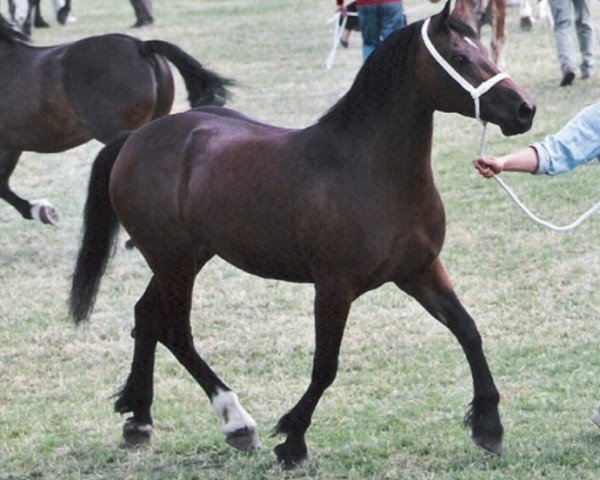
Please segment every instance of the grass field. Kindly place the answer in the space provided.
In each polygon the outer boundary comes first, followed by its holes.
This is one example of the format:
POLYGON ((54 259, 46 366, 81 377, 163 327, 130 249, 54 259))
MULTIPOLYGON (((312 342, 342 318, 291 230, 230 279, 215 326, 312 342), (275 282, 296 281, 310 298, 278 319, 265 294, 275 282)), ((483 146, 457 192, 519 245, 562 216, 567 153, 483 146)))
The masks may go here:
MULTIPOLYGON (((67 318, 66 299, 79 237, 81 213, 91 163, 101 146, 96 141, 57 155, 24 154, 12 180, 13 189, 30 199, 48 197, 61 212, 62 226, 58 229, 23 221, 11 207, 0 203, 0 480, 51 479, 258 479, 283 478, 346 479, 600 479, 600 431, 588 420, 600 396, 600 312, 598 291, 600 219, 597 215, 571 234, 556 234, 529 223, 493 182, 480 179, 469 162, 478 149, 479 127, 473 119, 437 113, 433 159, 437 184, 445 203, 448 223, 447 238, 442 257, 461 299, 478 324, 491 368, 503 397, 501 404, 506 452, 502 458, 491 458, 475 447, 460 422, 472 395, 470 373, 458 342, 414 301, 390 285, 364 296, 354 304, 342 350, 338 379, 323 397, 307 436, 310 459, 295 472, 282 472, 271 450, 279 440, 268 435, 280 416, 298 400, 309 380, 313 349, 312 288, 253 278, 218 260, 212 261, 197 279, 193 319, 196 342, 203 356, 235 391, 258 424, 264 448, 252 456, 231 450, 222 440, 219 423, 202 391, 164 348, 158 347, 154 411, 156 434, 151 445, 134 449, 120 447, 122 418, 112 412, 112 396, 129 373, 133 342, 130 337, 133 307, 151 276, 139 253, 123 249, 124 234, 102 286, 91 322, 76 330, 67 318)), ((175 42, 212 69, 239 80, 231 106, 275 124, 293 127, 309 126, 346 91, 360 66, 360 36, 353 36, 349 51, 339 50, 333 70, 324 69, 332 34, 325 21, 332 15, 333 2, 312 0, 172 0, 155 2, 156 25, 138 32, 127 28, 135 20, 127 0, 75 1, 76 23, 33 32, 35 45, 53 44, 112 31, 175 42)), ((507 70, 537 101, 538 114, 530 133, 505 139, 496 127, 489 128, 488 153, 504 154, 556 130, 580 108, 598 99, 600 76, 558 89, 559 74, 551 31, 538 24, 529 33, 519 31, 517 8, 508 9, 507 70)), ((568 223, 599 199, 600 166, 595 162, 561 178, 503 175, 534 211, 557 223, 568 223)), ((184 86, 178 76, 175 112, 186 109, 184 86)), ((428 5, 408 16, 411 22, 437 11, 442 5, 428 5)), ((49 21, 51 2, 41 2, 49 21)), ((421 5, 418 0, 407 0, 407 9, 421 5)), ((600 15, 599 5, 593 1, 594 15, 600 15)))

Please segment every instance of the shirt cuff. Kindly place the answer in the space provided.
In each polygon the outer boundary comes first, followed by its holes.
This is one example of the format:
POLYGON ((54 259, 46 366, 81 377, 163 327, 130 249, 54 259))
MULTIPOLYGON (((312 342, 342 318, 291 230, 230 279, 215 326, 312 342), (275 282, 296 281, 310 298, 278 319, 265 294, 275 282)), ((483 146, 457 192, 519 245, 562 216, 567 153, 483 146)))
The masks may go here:
POLYGON ((541 174, 548 174, 548 164, 549 166, 548 154, 545 148, 541 142, 536 142, 529 146, 536 152, 537 160, 537 170, 532 173, 536 175, 541 174))

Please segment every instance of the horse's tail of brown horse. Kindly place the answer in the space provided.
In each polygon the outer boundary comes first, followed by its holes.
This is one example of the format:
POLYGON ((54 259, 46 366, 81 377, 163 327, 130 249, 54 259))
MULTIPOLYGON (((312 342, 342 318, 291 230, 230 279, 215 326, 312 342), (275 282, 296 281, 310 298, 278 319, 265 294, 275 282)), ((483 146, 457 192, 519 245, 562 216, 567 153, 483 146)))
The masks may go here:
POLYGON ((224 105, 231 95, 227 87, 234 85, 236 83, 232 79, 226 78, 212 71, 205 68, 196 60, 176 45, 161 40, 143 41, 144 53, 154 53, 163 56, 167 59, 178 69, 184 80, 189 95, 188 99, 192 107, 197 107, 205 105, 216 105, 220 106, 224 105))
POLYGON ((88 318, 93 308, 100 281, 107 267, 113 248, 119 228, 119 222, 110 202, 109 195, 109 181, 111 172, 119 152, 130 134, 126 133, 106 145, 99 153, 93 164, 84 211, 81 245, 73 275, 69 301, 69 311, 76 324, 88 318))

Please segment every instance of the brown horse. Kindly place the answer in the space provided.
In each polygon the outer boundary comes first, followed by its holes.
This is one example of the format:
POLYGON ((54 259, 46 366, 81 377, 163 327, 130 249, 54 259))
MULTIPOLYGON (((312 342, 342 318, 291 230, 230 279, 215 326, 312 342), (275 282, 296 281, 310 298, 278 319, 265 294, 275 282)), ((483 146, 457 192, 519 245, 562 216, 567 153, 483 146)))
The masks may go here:
POLYGON ((502 55, 502 51, 505 43, 505 30, 506 0, 457 0, 454 8, 452 11, 452 15, 456 16, 471 26, 477 33, 479 38, 482 25, 490 25, 492 30, 490 43, 492 59, 496 65, 502 65, 504 62, 502 55))
POLYGON ((64 151, 87 142, 93 138, 105 143, 116 138, 122 132, 134 129, 151 120, 170 113, 174 98, 173 77, 166 60, 170 61, 178 68, 184 79, 192 106, 223 104, 228 95, 227 88, 232 82, 208 70, 176 45, 157 40, 144 42, 129 36, 114 34, 91 37, 70 43, 46 47, 34 47, 26 43, 26 37, 12 29, 4 18, 0 16, 0 197, 12 205, 26 219, 34 218, 52 224, 57 213, 46 201, 30 202, 17 196, 9 187, 9 179, 23 150, 45 153, 64 151))
MULTIPOLYGON (((501 453, 503 432, 498 411, 499 395, 490 372, 475 323, 461 305, 439 259, 445 232, 444 209, 433 179, 431 156, 434 110, 440 110, 474 117, 475 109, 471 96, 442 69, 424 44, 427 35, 441 56, 474 86, 499 73, 468 25, 448 15, 449 5, 428 24, 420 21, 392 34, 363 65, 348 93, 315 124, 300 130, 271 126, 229 109, 206 107, 159 119, 105 146, 94 163, 84 215, 84 234, 72 282, 70 312, 77 323, 89 315, 121 222, 155 274, 135 308, 133 368, 114 406, 117 412, 134 412, 124 425, 125 439, 134 442, 150 438, 154 359, 157 342, 163 343, 201 385, 223 423, 227 442, 246 451, 259 446, 254 419, 242 408, 235 394, 220 380, 195 350, 189 322, 193 284, 201 268, 215 255, 248 272, 262 277, 315 284, 316 347, 311 382, 303 397, 279 422, 274 431, 288 436, 276 449, 278 460, 291 467, 306 457, 305 434, 318 401, 336 376, 339 349, 351 303, 362 294, 390 281, 417 300, 438 320, 448 327, 463 347, 473 375, 474 396, 467 419, 476 443, 490 452, 501 453)), ((480 98, 481 119, 498 124, 506 135, 528 131, 536 109, 525 93, 510 79, 504 79, 480 98)))

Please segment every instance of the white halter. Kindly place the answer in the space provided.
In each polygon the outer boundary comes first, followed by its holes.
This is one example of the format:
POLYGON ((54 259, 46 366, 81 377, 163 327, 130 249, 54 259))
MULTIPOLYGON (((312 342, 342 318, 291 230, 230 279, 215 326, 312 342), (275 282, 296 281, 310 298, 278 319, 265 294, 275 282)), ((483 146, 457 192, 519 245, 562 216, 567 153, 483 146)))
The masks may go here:
POLYGON ((475 117, 479 122, 484 123, 480 117, 480 97, 499 82, 510 77, 507 73, 500 72, 482 83, 476 88, 474 87, 457 72, 439 53, 434 46, 429 38, 427 31, 430 21, 430 17, 423 23, 421 31, 422 38, 426 47, 432 56, 443 69, 464 89, 468 92, 474 100, 475 106, 475 117))
MULTIPOLYGON (((486 122, 482 121, 480 117, 480 111, 479 98, 497 83, 506 78, 510 75, 501 72, 482 83, 476 88, 466 81, 439 53, 435 48, 429 38, 427 32, 430 19, 428 18, 423 24, 421 32, 423 41, 429 52, 442 68, 458 83, 466 90, 470 93, 475 103, 475 117, 483 126, 478 157, 482 156, 485 141, 486 127, 486 122)), ((541 219, 531 212, 519 199, 505 182, 496 175, 492 177, 507 193, 510 197, 528 217, 535 222, 552 230, 561 232, 572 230, 593 214, 600 210, 600 201, 587 211, 571 224, 563 226, 558 226, 541 219)))

